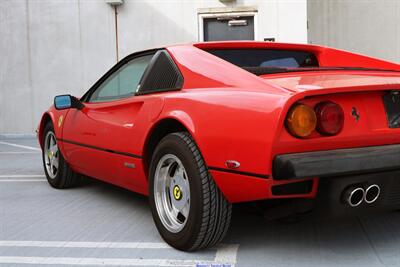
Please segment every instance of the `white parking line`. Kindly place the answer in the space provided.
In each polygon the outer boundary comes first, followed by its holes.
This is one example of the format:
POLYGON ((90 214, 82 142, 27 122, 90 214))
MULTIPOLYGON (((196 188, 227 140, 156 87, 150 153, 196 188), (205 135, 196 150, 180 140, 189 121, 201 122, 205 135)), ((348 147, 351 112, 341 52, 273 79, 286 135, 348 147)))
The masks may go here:
POLYGON ((63 241, 12 241, 0 240, 0 247, 43 247, 66 248, 106 248, 129 249, 167 249, 172 248, 165 243, 136 242, 85 242, 63 241))
MULTIPOLYGON (((198 265, 205 266, 219 265, 232 266, 236 264, 239 245, 233 244, 222 244, 217 247, 216 255, 213 261, 207 260, 197 260, 193 259, 185 260, 163 259, 122 258, 88 258, 82 257, 78 258, 72 257, 32 257, 0 256, 0 264, 20 264, 43 265, 79 265, 116 266, 171 266, 184 267, 188 266, 193 267, 198 265)), ((0 242, 0 247, 43 247, 66 248, 96 248, 119 249, 123 248, 132 249, 173 249, 165 243, 135 242, 97 242, 41 241, 16 241, 4 240, 0 242)))
POLYGON ((46 180, 44 175, 0 175, 0 183, 5 182, 9 183, 12 182, 44 182, 48 181, 46 180))
MULTIPOLYGON (((199 262, 194 260, 183 260, 161 259, 133 259, 111 258, 83 258, 61 257, 16 257, 0 256, 0 263, 10 264, 14 264, 51 265, 78 265, 83 266, 87 265, 106 266, 160 266, 171 267, 175 266, 180 267, 194 267, 199 262)), ((207 264, 211 266, 212 262, 209 262, 207 264)))
POLYGON ((218 246, 218 247, 214 261, 220 263, 228 263, 235 264, 237 259, 237 254, 239 247, 239 245, 237 244, 222 244, 218 246))
POLYGON ((2 141, 0 141, 0 145, 1 144, 7 145, 15 147, 22 148, 30 150, 41 151, 41 149, 40 148, 28 146, 16 144, 2 141))
POLYGON ((45 175, 28 175, 30 174, 26 175, 13 174, 9 175, 0 175, 0 178, 45 178, 45 175))
POLYGON ((7 183, 14 182, 45 182, 48 180, 42 179, 0 179, 0 183, 5 182, 9 182, 7 183))
POLYGON ((0 151, 0 154, 38 154, 41 152, 37 151, 18 151, 20 152, 16 151, 8 151, 6 152, 0 151))

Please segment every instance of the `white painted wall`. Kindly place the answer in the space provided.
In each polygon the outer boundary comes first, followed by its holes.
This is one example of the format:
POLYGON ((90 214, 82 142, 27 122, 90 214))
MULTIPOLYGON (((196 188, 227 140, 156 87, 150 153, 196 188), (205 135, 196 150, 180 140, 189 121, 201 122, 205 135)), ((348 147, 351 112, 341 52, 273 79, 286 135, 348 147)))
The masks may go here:
MULTIPOLYGON (((0 134, 30 134, 35 130, 41 115, 51 104, 55 95, 66 93, 80 96, 106 71, 116 63, 114 9, 101 0, 0 0, 0 7, 0 134)), ((119 54, 121 58, 135 51, 175 43, 195 42, 198 38, 198 8, 204 8, 253 6, 258 10, 257 36, 261 41, 265 37, 274 37, 277 41, 307 43, 307 5, 306 0, 237 0, 230 3, 222 3, 216 0, 126 0, 124 4, 118 8, 118 16, 119 54)))
POLYGON ((258 16, 257 35, 259 40, 263 40, 264 37, 275 37, 276 41, 287 42, 307 43, 307 5, 306 0, 240 0, 224 3, 217 0, 178 1, 174 0, 167 0, 161 1, 149 0, 147 1, 126 1, 124 5, 120 7, 118 16, 120 25, 119 30, 120 50, 120 54, 124 56, 134 51, 167 44, 190 42, 198 41, 198 10, 202 8, 235 7, 255 7, 258 11, 258 16))
POLYGON ((114 36, 114 23, 112 10, 101 1, 60 1, 42 0, 38 1, 4 0, 0 2, 0 55, 1 60, 0 69, 0 134, 17 133, 33 133, 37 126, 42 112, 52 104, 53 97, 58 94, 69 93, 76 95, 81 95, 97 77, 115 63, 114 36))
POLYGON ((400 0, 309 0, 308 2, 309 38, 309 42, 316 44, 321 44, 368 55, 400 63, 400 0))

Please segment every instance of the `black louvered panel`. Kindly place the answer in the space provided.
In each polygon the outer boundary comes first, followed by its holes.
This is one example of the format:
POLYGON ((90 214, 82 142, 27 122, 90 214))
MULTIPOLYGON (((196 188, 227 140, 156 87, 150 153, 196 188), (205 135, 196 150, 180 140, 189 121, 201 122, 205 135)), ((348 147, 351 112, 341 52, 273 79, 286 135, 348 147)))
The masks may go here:
POLYGON ((400 177, 397 179, 392 179, 390 186, 387 187, 387 192, 385 195, 384 200, 384 204, 387 205, 400 205, 400 177))
POLYGON ((148 72, 145 75, 143 82, 140 87, 140 93, 146 93, 160 91, 164 91, 170 89, 172 90, 181 88, 183 80, 182 76, 175 64, 166 51, 159 51, 155 56, 154 61, 150 64, 152 65, 148 72))

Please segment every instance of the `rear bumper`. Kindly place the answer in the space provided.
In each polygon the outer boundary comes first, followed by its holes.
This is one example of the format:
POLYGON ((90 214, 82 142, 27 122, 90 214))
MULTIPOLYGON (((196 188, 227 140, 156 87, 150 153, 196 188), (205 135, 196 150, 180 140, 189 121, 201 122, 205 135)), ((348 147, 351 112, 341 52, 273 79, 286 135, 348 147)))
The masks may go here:
POLYGON ((276 180, 298 179, 318 177, 320 178, 345 176, 359 174, 383 172, 387 171, 400 170, 400 144, 390 145, 336 150, 279 155, 275 159, 273 165, 273 178, 276 180))
POLYGON ((273 166, 273 176, 274 180, 290 180, 291 183, 300 184, 296 180, 307 178, 320 178, 311 180, 318 181, 318 187, 317 194, 311 199, 305 199, 301 202, 316 213, 329 216, 336 215, 367 213, 376 211, 400 209, 400 145, 390 145, 325 151, 280 155, 275 158, 273 166), (364 198, 361 204, 355 207, 350 206, 344 199, 345 193, 349 188, 354 187, 365 189, 372 185, 378 185, 381 191, 378 199, 372 203, 367 203, 364 198))
POLYGON ((292 198, 282 199, 277 203, 265 202, 265 217, 272 219, 282 218, 296 214, 308 214, 315 218, 347 217, 357 215, 370 215, 395 210, 400 210, 400 170, 376 173, 335 177, 324 179, 319 179, 317 194, 312 198, 292 198), (372 203, 368 203, 364 200, 358 206, 352 207, 344 200, 344 193, 348 188, 354 186, 366 189, 371 185, 378 185, 380 189, 379 197, 372 203))

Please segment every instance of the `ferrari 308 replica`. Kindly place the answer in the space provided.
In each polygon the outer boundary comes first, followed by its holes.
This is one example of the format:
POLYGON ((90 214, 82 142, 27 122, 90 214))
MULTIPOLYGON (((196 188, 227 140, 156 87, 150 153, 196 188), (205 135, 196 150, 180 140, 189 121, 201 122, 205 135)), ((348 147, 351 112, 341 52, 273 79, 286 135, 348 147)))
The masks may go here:
POLYGON ((328 214, 354 214, 367 211, 398 210, 400 206, 400 65, 369 57, 321 46, 260 42, 211 42, 172 46, 134 53, 121 60, 102 77, 80 98, 67 95, 56 96, 52 107, 44 113, 38 128, 38 138, 42 148, 44 170, 50 185, 56 188, 67 188, 76 185, 82 175, 92 177, 148 196, 155 225, 165 241, 177 249, 191 251, 213 246, 223 239, 229 227, 233 203, 256 201, 263 204, 266 213, 275 218, 317 211, 328 214))

